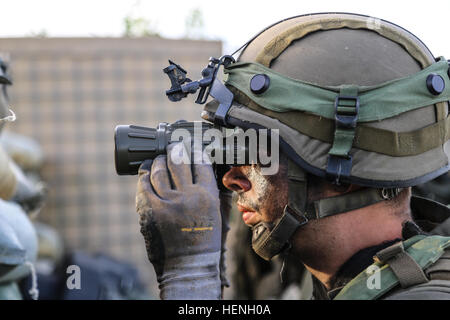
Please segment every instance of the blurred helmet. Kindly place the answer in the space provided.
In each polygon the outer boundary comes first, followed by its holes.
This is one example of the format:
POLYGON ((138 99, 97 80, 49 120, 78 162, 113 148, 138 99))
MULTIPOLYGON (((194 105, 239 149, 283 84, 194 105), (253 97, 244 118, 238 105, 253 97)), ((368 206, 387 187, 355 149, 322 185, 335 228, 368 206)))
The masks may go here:
POLYGON ((12 202, 7 202, 0 199, 0 232, 0 247, 2 250, 0 256, 0 284, 12 281, 16 281, 26 276, 30 273, 30 266, 26 263, 34 263, 37 257, 38 243, 36 232, 32 223, 20 206, 12 202))

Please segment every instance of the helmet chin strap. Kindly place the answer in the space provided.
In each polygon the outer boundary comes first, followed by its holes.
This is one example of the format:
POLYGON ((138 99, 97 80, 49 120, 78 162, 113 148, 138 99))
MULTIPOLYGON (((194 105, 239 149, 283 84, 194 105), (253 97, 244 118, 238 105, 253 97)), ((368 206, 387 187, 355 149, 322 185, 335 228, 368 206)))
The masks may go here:
POLYGON ((293 235, 299 227, 306 225, 309 220, 322 218, 358 209, 374 204, 378 202, 392 199, 400 193, 401 188, 366 188, 357 190, 353 192, 333 197, 321 199, 308 203, 307 198, 307 174, 297 165, 289 159, 288 164, 288 203, 284 208, 281 217, 272 223, 260 222, 252 228, 252 248, 259 256, 266 260, 270 260, 278 254, 292 247, 290 242, 293 235))

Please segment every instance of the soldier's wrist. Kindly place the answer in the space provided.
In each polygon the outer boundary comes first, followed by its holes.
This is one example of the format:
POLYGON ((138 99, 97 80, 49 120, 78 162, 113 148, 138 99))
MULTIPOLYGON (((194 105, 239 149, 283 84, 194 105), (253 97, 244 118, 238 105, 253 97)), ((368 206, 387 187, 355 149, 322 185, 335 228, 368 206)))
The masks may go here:
POLYGON ((204 253, 186 256, 174 257, 165 261, 163 270, 158 277, 161 299, 176 300, 187 299, 191 300, 214 299, 221 299, 220 259, 220 251, 204 253))

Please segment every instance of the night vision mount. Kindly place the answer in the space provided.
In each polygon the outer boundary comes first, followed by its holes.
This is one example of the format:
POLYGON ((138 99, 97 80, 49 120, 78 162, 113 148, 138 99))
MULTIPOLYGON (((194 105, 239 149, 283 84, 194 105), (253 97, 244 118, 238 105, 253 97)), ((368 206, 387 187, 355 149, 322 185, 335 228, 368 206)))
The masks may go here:
POLYGON ((211 57, 207 66, 202 71, 202 79, 195 81, 187 78, 187 71, 173 61, 169 60, 170 65, 162 70, 168 75, 171 82, 171 88, 165 92, 170 101, 177 102, 184 98, 189 94, 196 94, 199 89, 195 103, 200 104, 204 104, 210 95, 219 102, 219 106, 215 114, 214 121, 216 124, 227 127, 226 117, 234 97, 233 93, 220 81, 216 78, 220 66, 226 67, 236 61, 231 55, 224 55, 219 59, 211 57))
MULTIPOLYGON (((138 173, 139 166, 147 159, 154 160, 159 154, 165 154, 167 146, 172 142, 172 133, 178 129, 186 130, 194 137, 196 128, 194 122, 178 121, 172 124, 160 123, 157 128, 150 128, 132 125, 116 125, 114 137, 115 143, 115 160, 116 172, 120 175, 133 175, 138 173)), ((179 65, 169 60, 170 65, 162 70, 169 76, 171 83, 171 88, 165 92, 171 101, 177 102, 191 94, 199 93, 195 102, 199 104, 205 104, 210 95, 220 103, 213 119, 214 124, 201 122, 202 133, 215 126, 228 127, 226 117, 232 103, 234 96, 217 77, 217 73, 220 66, 226 67, 235 61, 232 56, 225 55, 219 59, 210 58, 207 67, 202 70, 202 79, 193 81, 187 77, 187 72, 179 65)), ((230 152, 226 143, 221 143, 221 147, 216 151, 226 156, 230 152)), ((215 169, 218 177, 228 170, 226 165, 217 165, 215 169)), ((240 161, 239 158, 233 158, 232 162, 240 161)), ((244 145, 244 153, 249 149, 244 145)), ((238 155, 237 150, 231 154, 238 155)), ((247 154, 246 159, 251 159, 247 154)))

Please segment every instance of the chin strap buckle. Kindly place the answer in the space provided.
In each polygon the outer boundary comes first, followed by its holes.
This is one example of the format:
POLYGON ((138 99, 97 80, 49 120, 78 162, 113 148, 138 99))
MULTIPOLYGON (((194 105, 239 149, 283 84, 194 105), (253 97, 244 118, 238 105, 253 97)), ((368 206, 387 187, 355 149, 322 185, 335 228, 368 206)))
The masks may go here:
POLYGON ((269 224, 261 222, 253 227, 252 234, 252 249, 262 258, 269 261, 273 257, 289 248, 290 248, 290 239, 299 227, 305 225, 308 221, 307 217, 303 215, 300 215, 287 205, 286 205, 283 211, 283 214, 277 222, 273 224, 269 224))

